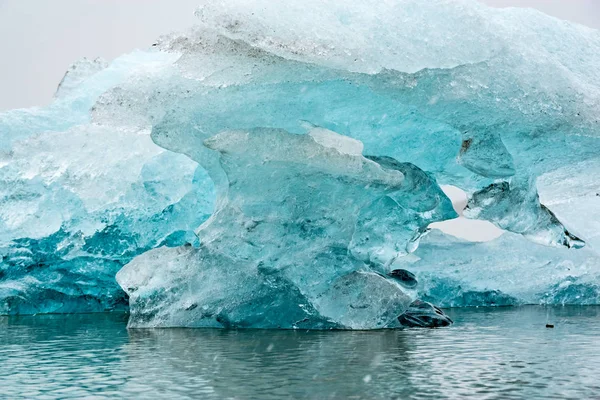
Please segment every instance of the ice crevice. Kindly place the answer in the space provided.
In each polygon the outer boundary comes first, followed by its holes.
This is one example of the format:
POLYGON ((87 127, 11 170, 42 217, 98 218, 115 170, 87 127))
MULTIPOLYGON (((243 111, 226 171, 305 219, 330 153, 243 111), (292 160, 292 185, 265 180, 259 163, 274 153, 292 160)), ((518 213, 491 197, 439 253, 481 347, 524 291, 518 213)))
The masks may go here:
POLYGON ((130 327, 182 326, 364 329, 449 324, 435 306, 600 303, 600 195, 600 74, 600 35, 597 31, 549 17, 531 10, 493 9, 471 0, 309 1, 232 0, 217 3, 199 0, 198 25, 190 31, 163 36, 150 49, 133 51, 111 62, 82 60, 69 69, 49 107, 0 112, 0 314, 130 310, 130 327), (460 219, 490 222, 504 233, 490 241, 466 241, 433 228, 459 217, 442 188, 451 184, 470 197, 460 219))

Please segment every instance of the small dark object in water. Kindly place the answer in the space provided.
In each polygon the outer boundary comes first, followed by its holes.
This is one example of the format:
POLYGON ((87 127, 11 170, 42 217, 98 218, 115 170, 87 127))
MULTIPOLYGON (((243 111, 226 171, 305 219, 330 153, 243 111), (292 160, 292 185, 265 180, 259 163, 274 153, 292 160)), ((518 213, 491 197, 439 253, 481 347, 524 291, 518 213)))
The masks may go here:
POLYGON ((554 325, 552 324, 546 324, 546 328, 554 328, 554 325))
POLYGON ((404 269, 395 269, 388 274, 400 282, 403 285, 409 288, 415 288, 418 283, 414 274, 404 269))
POLYGON ((416 300, 411 304, 406 312, 398 317, 398 320, 403 327, 415 327, 432 328, 443 327, 451 325, 454 322, 437 307, 427 302, 416 300))

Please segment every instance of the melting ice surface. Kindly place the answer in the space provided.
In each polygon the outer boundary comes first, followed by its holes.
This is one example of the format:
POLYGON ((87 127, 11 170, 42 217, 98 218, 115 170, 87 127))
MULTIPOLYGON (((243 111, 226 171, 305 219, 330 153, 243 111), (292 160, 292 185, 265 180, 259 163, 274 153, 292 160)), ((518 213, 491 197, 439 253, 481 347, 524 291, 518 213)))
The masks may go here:
POLYGON ((186 326, 380 329, 438 314, 422 300, 441 306, 538 303, 598 304, 600 300, 600 96, 600 32, 523 9, 491 9, 470 0, 316 1, 229 0, 225 3, 200 2, 196 29, 163 37, 150 50, 136 51, 110 62, 84 60, 70 67, 51 106, 0 113, 0 314, 100 311, 131 307, 130 326, 186 326), (458 216, 440 186, 455 185, 470 195, 465 217, 488 220, 507 232, 488 244, 464 242, 435 230, 427 237, 429 224, 458 216))

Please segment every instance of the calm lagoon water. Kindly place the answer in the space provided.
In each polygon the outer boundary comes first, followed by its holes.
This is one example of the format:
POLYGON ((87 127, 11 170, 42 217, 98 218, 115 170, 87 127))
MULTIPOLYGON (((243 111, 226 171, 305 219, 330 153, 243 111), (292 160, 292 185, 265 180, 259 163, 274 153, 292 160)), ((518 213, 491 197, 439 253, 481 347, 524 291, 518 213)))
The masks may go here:
POLYGON ((0 317, 0 398, 13 399, 119 398, 278 399, 282 398, 339 399, 399 399, 422 398, 524 399, 547 398, 600 399, 600 307, 529 307, 454 309, 447 312, 456 322, 451 328, 361 332, 333 331, 328 332, 184 329, 126 330, 126 314, 51 315, 20 317, 0 317), (554 323, 555 329, 545 328, 546 323, 554 323))

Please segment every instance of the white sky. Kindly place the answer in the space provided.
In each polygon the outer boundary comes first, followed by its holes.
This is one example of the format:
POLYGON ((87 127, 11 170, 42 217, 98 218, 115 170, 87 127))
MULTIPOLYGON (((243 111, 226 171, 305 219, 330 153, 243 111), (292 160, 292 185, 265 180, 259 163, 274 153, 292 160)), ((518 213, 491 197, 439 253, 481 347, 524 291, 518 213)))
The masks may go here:
MULTIPOLYGON (((135 48, 147 48, 159 35, 176 30, 182 30, 194 23, 193 13, 198 0, 0 0, 0 110, 46 104, 50 102, 58 84, 69 65, 82 57, 95 58, 99 56, 110 60, 135 48)), ((479 0, 490 5, 498 7, 510 6, 533 7, 551 15, 600 29, 600 0, 479 0)), ((472 240, 490 240, 502 232, 487 222, 461 219, 442 222, 442 230, 472 240)), ((457 189, 445 188, 459 210, 465 198, 464 192, 457 189)))

